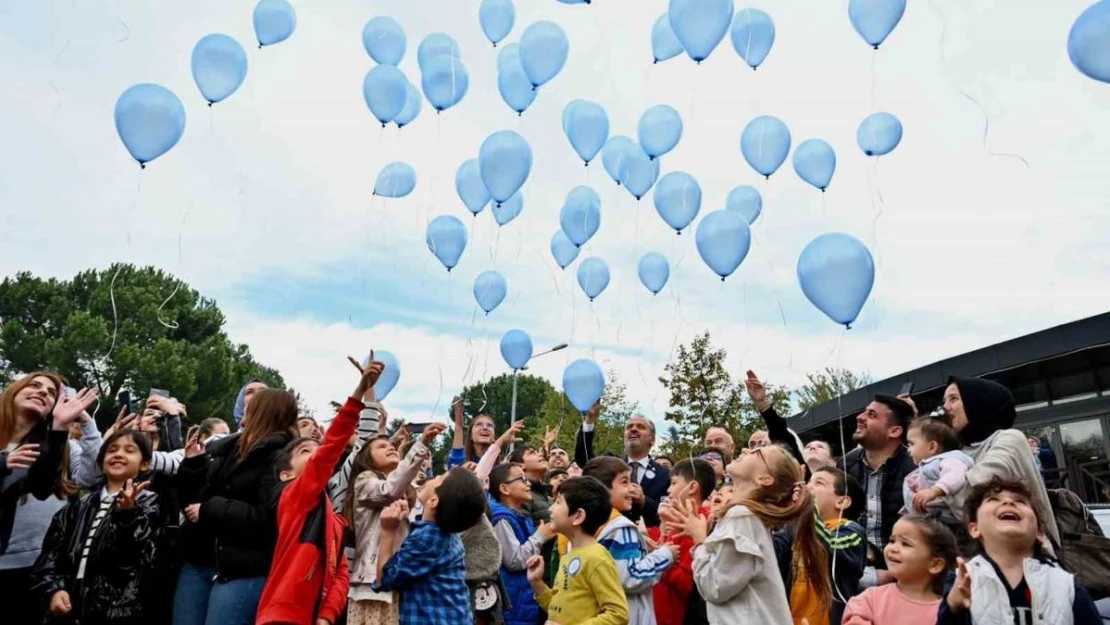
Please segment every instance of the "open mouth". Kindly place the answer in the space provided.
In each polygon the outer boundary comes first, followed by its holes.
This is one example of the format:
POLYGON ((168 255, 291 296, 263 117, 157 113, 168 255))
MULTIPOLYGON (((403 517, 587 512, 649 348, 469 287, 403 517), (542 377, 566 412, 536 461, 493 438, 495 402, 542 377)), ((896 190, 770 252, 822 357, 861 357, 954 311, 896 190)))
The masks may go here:
POLYGON ((1006 510, 997 514, 996 518, 1000 521, 1020 522, 1022 519, 1021 515, 1017 512, 1012 510, 1006 510))

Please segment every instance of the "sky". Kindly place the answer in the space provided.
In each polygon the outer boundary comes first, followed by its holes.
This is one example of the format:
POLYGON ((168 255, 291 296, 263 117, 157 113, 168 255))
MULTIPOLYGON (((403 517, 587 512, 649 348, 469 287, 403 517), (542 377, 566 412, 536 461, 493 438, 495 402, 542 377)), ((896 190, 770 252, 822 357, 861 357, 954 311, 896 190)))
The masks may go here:
POLYGON ((986 345, 1105 311, 1110 307, 1107 170, 1110 136, 1103 134, 1110 89, 1075 72, 1064 49, 1068 31, 1085 0, 911 1, 902 21, 877 54, 859 38, 848 21, 846 2, 736 2, 768 11, 776 23, 776 44, 758 72, 748 69, 726 38, 702 65, 682 57, 652 65, 650 27, 667 8, 666 0, 596 0, 590 6, 519 0, 511 42, 535 20, 555 20, 569 35, 569 61, 521 117, 504 105, 496 89, 496 54, 478 24, 478 0, 292 1, 299 19, 291 39, 266 49, 256 48, 249 1, 0 0, 0 213, 0 274, 22 271, 62 278, 120 261, 163 267, 219 302, 232 340, 247 343, 258 361, 276 367, 322 417, 356 382, 345 356, 389 349, 401 362, 401 380, 386 402, 392 415, 419 422, 441 414, 460 387, 509 371, 497 350, 501 334, 514 327, 529 332, 538 351, 565 342, 570 348, 535 360, 529 370, 558 386, 569 361, 588 357, 619 375, 644 414, 661 421, 669 398, 657 380, 679 345, 708 330, 736 376, 751 368, 773 383, 794 385, 822 366, 843 367, 881 378, 986 345), (681 113, 685 130, 676 150, 662 158, 662 172, 690 172, 704 191, 700 217, 722 208, 730 188, 749 183, 764 192, 764 213, 752 228, 753 247, 738 271, 723 284, 697 257, 692 229, 679 237, 661 221, 649 196, 638 202, 608 177, 599 162, 584 168, 561 131, 561 110, 573 99, 595 100, 607 109, 613 133, 634 136, 639 115, 655 104, 669 104, 681 113), (379 127, 361 97, 361 82, 373 63, 360 44, 363 25, 375 15, 392 15, 406 30, 409 47, 400 68, 419 85, 416 46, 430 32, 447 32, 459 43, 471 86, 461 104, 437 116, 429 106, 405 129, 379 127), (852 330, 846 332, 810 305, 798 286, 795 269, 799 252, 813 237, 831 231, 848 232, 871 247, 878 268, 872 296, 852 330), (454 191, 454 172, 490 134, 504 128, 523 134, 535 155, 520 218, 499 229, 488 210, 472 218, 454 191), (155 82, 173 90, 185 104, 188 125, 180 144, 140 172, 115 135, 114 102, 128 86, 155 82), (837 171, 825 195, 802 182, 787 163, 765 182, 744 162, 738 144, 744 125, 760 114, 774 114, 788 125, 795 141, 823 137, 837 150, 837 171), (547 249, 566 193, 584 183, 602 195, 602 228, 579 256, 606 259, 614 276, 608 289, 590 304, 575 284, 574 268, 561 272, 547 249), (209 109, 190 78, 192 45, 208 33, 229 33, 246 47, 250 63, 244 86, 227 100, 209 109), (448 275, 423 243, 427 222, 443 213, 461 217, 470 232, 460 266, 448 275), (864 156, 854 141, 858 123, 876 110, 898 115, 906 132, 897 150, 877 161, 864 156), (414 166, 418 188, 405 199, 385 200, 370 195, 378 170, 398 159, 414 166), (489 268, 504 273, 510 294, 493 314, 483 315, 472 298, 473 278, 489 268), (670 283, 654 297, 636 279, 637 259, 654 250, 672 263, 670 283))

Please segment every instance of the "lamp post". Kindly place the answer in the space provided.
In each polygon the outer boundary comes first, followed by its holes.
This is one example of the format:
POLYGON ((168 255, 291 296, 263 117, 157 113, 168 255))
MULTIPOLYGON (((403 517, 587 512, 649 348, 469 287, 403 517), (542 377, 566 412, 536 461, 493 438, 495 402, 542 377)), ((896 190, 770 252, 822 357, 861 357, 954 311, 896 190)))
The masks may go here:
MULTIPOLYGON (((518 370, 513 370, 513 381, 511 407, 511 421, 510 428, 516 423, 516 414, 518 387, 518 370)), ((557 345, 550 349, 533 355, 529 361, 538 357, 562 350, 568 347, 566 343, 557 345)), ((509 453, 513 451, 515 444, 510 444, 509 453)), ((526 365, 521 369, 527 369, 526 365)))

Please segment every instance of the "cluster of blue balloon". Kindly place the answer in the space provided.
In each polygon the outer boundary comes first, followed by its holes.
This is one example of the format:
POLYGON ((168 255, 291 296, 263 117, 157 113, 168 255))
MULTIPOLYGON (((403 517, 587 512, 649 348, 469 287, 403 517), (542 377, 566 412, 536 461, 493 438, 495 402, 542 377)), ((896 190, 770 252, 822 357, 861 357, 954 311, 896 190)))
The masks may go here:
MULTIPOLYGON (((184 134, 186 117, 184 106, 178 97, 169 89, 157 84, 143 83, 127 88, 116 101, 114 116, 117 132, 126 149, 142 168, 174 147, 184 134)), ((237 91, 246 78, 248 62, 245 50, 234 38, 224 34, 210 34, 201 38, 194 47, 191 57, 191 69, 194 81, 209 106, 224 100, 237 91)), ((290 37, 296 28, 296 13, 287 0, 259 0, 253 12, 253 25, 260 48, 282 42, 290 37)))
MULTIPOLYGON (((502 49, 497 58, 497 79, 498 89, 504 102, 516 113, 521 114, 531 106, 538 94, 538 88, 552 80, 564 68, 569 52, 569 42, 565 33, 559 25, 549 21, 539 21, 528 26, 522 34, 518 43, 510 43, 502 49)), ((480 11, 483 28, 495 46, 500 40, 494 39, 487 28, 484 14, 480 11)), ((510 0, 485 0, 482 5, 490 4, 510 3, 510 0)), ((502 15, 491 11, 491 15, 502 15)))

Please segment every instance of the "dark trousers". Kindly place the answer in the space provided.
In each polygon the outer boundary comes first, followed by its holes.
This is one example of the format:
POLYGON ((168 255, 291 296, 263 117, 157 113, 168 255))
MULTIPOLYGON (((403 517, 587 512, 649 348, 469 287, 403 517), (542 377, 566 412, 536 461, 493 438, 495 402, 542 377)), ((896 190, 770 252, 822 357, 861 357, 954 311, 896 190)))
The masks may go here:
POLYGON ((42 611, 44 599, 30 594, 30 580, 31 568, 25 568, 0 570, 0 606, 3 606, 3 621, 5 625, 42 625, 45 616, 42 611))

